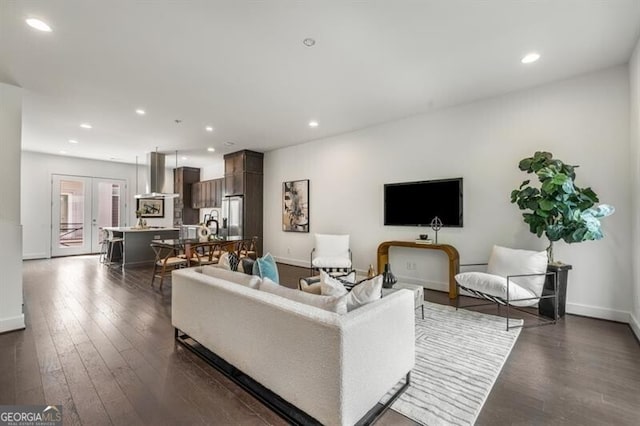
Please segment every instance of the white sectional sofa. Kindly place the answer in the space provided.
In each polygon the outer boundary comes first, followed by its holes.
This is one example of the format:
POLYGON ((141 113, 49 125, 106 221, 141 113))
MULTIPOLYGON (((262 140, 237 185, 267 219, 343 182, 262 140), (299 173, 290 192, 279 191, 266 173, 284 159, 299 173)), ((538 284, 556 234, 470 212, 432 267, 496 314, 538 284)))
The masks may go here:
POLYGON ((265 387, 319 422, 326 425, 354 425, 370 411, 396 384, 406 378, 414 365, 415 350, 413 294, 407 290, 401 290, 345 314, 334 313, 257 289, 254 281, 249 283, 245 274, 237 273, 225 274, 226 279, 202 274, 202 267, 173 271, 172 288, 172 323, 178 333, 184 333, 265 387), (243 281, 243 285, 233 281, 243 281))

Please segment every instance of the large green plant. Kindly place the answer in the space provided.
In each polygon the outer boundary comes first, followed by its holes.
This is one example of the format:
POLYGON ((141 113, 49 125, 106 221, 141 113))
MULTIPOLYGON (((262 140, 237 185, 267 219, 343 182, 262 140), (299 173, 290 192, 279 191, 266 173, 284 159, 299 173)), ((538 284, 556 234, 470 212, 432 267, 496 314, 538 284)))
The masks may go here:
POLYGON ((549 261, 553 263, 553 242, 561 240, 570 243, 602 239, 603 235, 599 218, 611 215, 615 211, 612 206, 604 204, 596 206, 599 200, 592 188, 580 188, 574 184, 575 176, 575 170, 578 166, 566 164, 552 156, 550 152, 536 152, 534 156, 522 159, 519 164, 519 169, 528 173, 535 173, 540 183, 539 187, 530 186, 530 180, 523 181, 519 188, 511 191, 511 202, 516 203, 523 212, 524 222, 528 224, 530 231, 540 237, 545 234, 550 243, 547 249, 549 261))

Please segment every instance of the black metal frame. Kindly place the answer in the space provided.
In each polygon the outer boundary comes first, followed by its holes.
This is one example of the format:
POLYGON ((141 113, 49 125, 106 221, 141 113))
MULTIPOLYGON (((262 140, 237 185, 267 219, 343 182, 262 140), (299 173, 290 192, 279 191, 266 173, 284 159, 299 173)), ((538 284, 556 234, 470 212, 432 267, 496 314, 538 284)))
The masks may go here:
MULTIPOLYGON (((557 275, 553 272, 545 272, 547 273, 527 274, 516 274, 507 276, 507 287, 506 289, 507 295, 506 299, 463 286, 456 280, 456 311, 460 306, 460 290, 462 289, 471 294, 492 301, 489 303, 475 304, 462 306, 462 308, 467 308, 491 305, 496 304, 500 313, 500 306, 506 306, 506 330, 517 328, 525 328, 555 324, 558 318, 558 296, 557 275), (526 277, 531 277, 533 276, 552 276, 554 286, 554 290, 553 294, 543 295, 529 298, 515 299, 510 299, 509 294, 509 286, 511 278, 526 277), (517 306, 512 305, 512 302, 518 302, 530 300, 543 300, 541 299, 554 298, 554 318, 550 320, 546 319, 542 315, 536 314, 517 306), (539 321, 536 324, 509 326, 510 314, 510 309, 514 309, 527 314, 537 317, 539 321)), ((486 263, 479 263, 475 264, 461 264, 460 267, 477 266, 486 266, 486 263)))
MULTIPOLYGON (((190 336, 174 327, 174 336, 176 341, 202 359, 261 402, 291 425, 321 425, 320 422, 284 399, 203 346, 190 336)), ((405 382, 397 392, 384 404, 378 403, 361 418, 355 425, 360 426, 372 425, 381 417, 410 385, 410 371, 406 376, 405 382)))

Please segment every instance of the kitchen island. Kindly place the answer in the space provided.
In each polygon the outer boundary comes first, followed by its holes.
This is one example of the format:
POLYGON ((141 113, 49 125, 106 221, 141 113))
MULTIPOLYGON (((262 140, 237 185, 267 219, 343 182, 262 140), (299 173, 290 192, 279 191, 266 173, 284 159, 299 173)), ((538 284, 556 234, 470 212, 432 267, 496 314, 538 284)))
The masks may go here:
POLYGON ((128 227, 104 227, 103 229, 112 231, 115 237, 121 237, 124 239, 121 254, 117 248, 114 251, 114 260, 121 260, 123 267, 148 263, 153 263, 155 259, 155 255, 149 244, 154 240, 158 240, 175 239, 179 237, 179 228, 159 227, 148 227, 144 228, 128 227))

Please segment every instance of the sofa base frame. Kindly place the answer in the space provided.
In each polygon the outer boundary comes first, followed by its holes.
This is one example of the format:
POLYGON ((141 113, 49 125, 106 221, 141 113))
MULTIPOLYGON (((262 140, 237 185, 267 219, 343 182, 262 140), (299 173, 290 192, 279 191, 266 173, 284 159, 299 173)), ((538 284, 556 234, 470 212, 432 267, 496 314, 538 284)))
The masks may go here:
MULTIPOLYGON (((289 423, 293 425, 322 425, 319 421, 293 405, 229 363, 203 346, 190 336, 175 328, 175 340, 183 346, 198 356, 250 394, 289 423)), ((410 371, 406 376, 405 382, 397 392, 384 404, 378 403, 355 424, 361 426, 370 425, 376 422, 408 387, 410 383, 410 371)))

